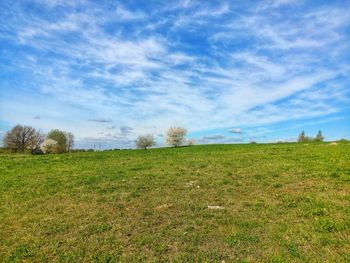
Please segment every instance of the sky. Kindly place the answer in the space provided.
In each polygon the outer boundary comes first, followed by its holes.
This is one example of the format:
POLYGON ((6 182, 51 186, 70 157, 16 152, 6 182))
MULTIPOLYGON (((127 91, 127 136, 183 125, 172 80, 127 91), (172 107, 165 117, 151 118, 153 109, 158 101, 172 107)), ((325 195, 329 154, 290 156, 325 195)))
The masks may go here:
POLYGON ((16 124, 30 125, 45 133, 55 128, 74 133, 77 148, 132 148, 137 135, 151 133, 156 137, 158 146, 164 146, 166 130, 173 126, 186 127, 189 137, 202 144, 213 143, 232 143, 294 141, 302 130, 312 137, 321 129, 327 141, 350 137, 350 0, 320 1, 284 0, 246 1, 201 1, 181 0, 177 1, 55 0, 0 0, 0 138, 16 124))

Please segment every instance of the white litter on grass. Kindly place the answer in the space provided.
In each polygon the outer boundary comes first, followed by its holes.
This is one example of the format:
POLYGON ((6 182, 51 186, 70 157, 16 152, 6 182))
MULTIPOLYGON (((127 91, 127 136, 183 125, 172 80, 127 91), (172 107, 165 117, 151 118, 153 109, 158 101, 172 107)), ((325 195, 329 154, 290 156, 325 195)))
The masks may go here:
POLYGON ((193 187, 195 185, 197 181, 190 181, 184 185, 187 187, 193 187))
POLYGON ((185 186, 185 187, 190 188, 196 188, 194 187, 199 188, 200 188, 200 187, 197 182, 198 181, 190 181, 186 183, 185 186))
POLYGON ((222 206, 208 206, 208 209, 220 210, 224 210, 226 208, 222 206))

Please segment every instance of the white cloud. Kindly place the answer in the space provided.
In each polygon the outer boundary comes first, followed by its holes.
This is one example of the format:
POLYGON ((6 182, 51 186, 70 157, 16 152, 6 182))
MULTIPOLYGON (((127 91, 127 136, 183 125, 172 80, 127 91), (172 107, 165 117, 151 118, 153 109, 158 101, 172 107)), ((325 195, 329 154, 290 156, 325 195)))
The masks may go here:
POLYGON ((302 1, 300 0, 269 0, 267 1, 261 1, 260 6, 259 4, 257 10, 262 10, 272 8, 277 8, 290 5, 295 5, 300 3, 302 1))
MULTIPOLYGON (((36 50, 15 66, 32 76, 30 85, 37 87, 37 92, 65 112, 55 112, 49 102, 42 103, 46 110, 45 122, 41 119, 34 120, 36 124, 44 129, 58 122, 66 129, 73 121, 65 121, 66 116, 78 118, 80 127, 74 131, 80 137, 90 141, 103 139, 111 141, 119 138, 116 127, 132 127, 132 131, 123 140, 128 144, 137 133, 148 133, 159 134, 172 125, 186 126, 190 131, 200 131, 210 129, 264 124, 313 116, 319 116, 338 111, 345 105, 343 84, 332 80, 350 74, 350 64, 342 59, 348 38, 342 31, 349 23, 349 15, 346 11, 336 7, 318 9, 289 15, 282 19, 278 14, 278 8, 300 3, 295 1, 275 0, 258 13, 259 6, 249 7, 237 17, 234 5, 224 2, 218 4, 199 4, 195 1, 180 1, 170 7, 157 9, 150 14, 129 9, 125 6, 118 5, 112 10, 106 10, 101 6, 86 2, 78 3, 83 11, 72 7, 54 21, 39 15, 35 17, 24 14, 21 19, 5 24, 7 35, 16 40, 21 48, 28 48, 36 50), (90 130, 91 124, 88 120, 107 120, 111 123, 101 122, 90 130), (53 57, 44 57, 39 54, 55 53, 53 57), (178 13, 168 16, 169 8, 178 13), (193 37, 193 43, 186 42, 186 37, 193 37), (141 19, 143 25, 131 26, 141 19), (320 89, 329 83, 328 89, 320 89), (123 22, 127 24, 126 34, 123 22)), ((14 112, 3 117, 8 122, 26 121, 28 116, 41 115, 40 107, 33 106, 28 112, 23 108, 4 103, 6 110, 14 112)), ((53 0, 47 2, 51 9, 66 5, 66 1, 53 0)), ((239 128, 233 130, 240 134, 239 128)), ((32 106, 36 101, 29 101, 32 106)))
POLYGON ((118 5, 116 9, 116 17, 117 15, 118 19, 125 20, 138 20, 146 18, 146 16, 144 13, 140 12, 133 12, 126 9, 120 5, 118 5))
POLYGON ((67 0, 37 0, 35 1, 39 3, 37 4, 44 4, 49 7, 52 8, 59 7, 57 6, 74 7, 86 3, 86 1, 84 0, 73 0, 75 1, 67 0))

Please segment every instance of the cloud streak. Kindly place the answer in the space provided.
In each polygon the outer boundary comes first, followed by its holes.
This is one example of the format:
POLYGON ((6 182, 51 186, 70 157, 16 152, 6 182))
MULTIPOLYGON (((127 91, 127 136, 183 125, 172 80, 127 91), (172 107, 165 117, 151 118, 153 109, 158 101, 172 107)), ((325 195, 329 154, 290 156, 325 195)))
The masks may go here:
POLYGON ((242 132, 240 128, 235 128, 231 130, 229 130, 230 133, 241 134, 242 132))
POLYGON ((111 120, 103 119, 89 119, 90 122, 105 123, 111 123, 112 121, 111 120))

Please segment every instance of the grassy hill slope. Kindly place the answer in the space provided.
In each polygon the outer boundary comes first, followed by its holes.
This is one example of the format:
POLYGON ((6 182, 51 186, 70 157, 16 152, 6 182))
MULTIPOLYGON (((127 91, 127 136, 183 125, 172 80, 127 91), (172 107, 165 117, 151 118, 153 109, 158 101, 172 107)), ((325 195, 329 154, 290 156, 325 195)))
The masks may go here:
POLYGON ((350 144, 344 144, 270 144, 266 145, 219 145, 143 150, 131 150, 35 156, 28 155, 0 154, 0 259, 7 261, 107 262, 162 261, 194 262, 201 261, 263 261, 278 262, 301 261, 350 261, 350 144))

